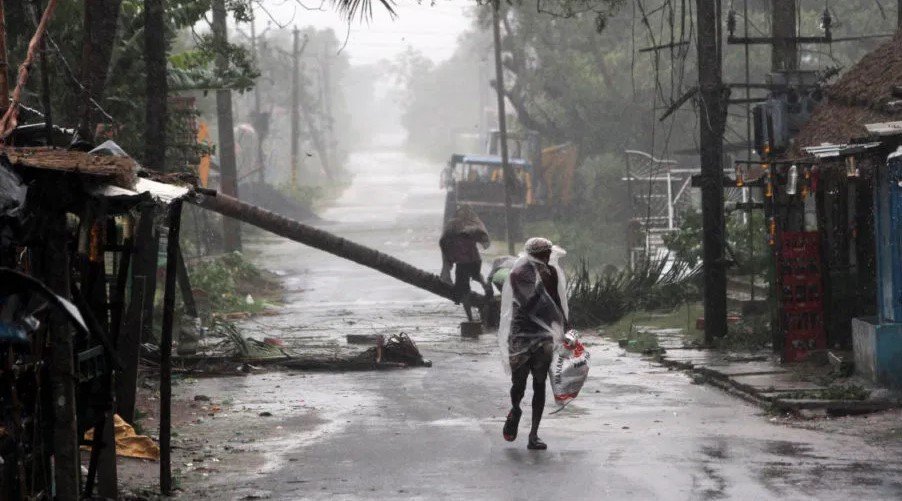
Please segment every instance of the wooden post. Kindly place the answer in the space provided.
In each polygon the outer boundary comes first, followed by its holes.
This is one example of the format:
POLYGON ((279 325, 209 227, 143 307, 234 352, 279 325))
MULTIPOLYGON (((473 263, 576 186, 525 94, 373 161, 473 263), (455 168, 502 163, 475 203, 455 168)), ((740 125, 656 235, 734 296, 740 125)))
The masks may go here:
MULTIPOLYGON (((235 143, 233 127, 233 118, 231 92, 228 88, 216 90, 218 136, 219 140, 218 149, 221 177, 221 191, 226 194, 238 198, 237 170, 235 155, 235 143)), ((217 53, 215 64, 217 72, 224 75, 228 69, 228 61, 225 50, 225 46, 228 42, 225 4, 224 0, 213 0, 212 4, 213 20, 212 27, 214 43, 217 53)), ((240 225, 237 221, 226 218, 223 221, 223 230, 224 248, 225 252, 241 251, 242 246, 240 225)))
MULTIPOLYGON (((53 465, 56 499, 66 501, 79 499, 80 458, 78 446, 75 387, 76 378, 74 360, 72 331, 67 320, 61 313, 52 312, 48 331, 49 343, 51 348, 49 374, 51 390, 53 423, 53 465)), ((40 261, 41 267, 40 279, 56 294, 65 298, 70 298, 70 279, 69 255, 67 247, 68 237, 65 214, 61 211, 51 215, 45 226, 45 238, 40 261)))
POLYGON ((162 331, 160 347, 160 427, 159 431, 160 453, 160 478, 161 494, 169 496, 172 491, 171 460, 171 355, 172 349, 177 267, 179 243, 179 233, 181 217, 182 202, 178 200, 169 205, 169 227, 167 243, 167 258, 164 294, 162 331))
POLYGON ((698 30, 697 41, 700 102, 699 107, 701 178, 702 184, 703 249, 705 344, 711 344, 715 338, 724 336, 727 330, 726 315, 726 279, 724 253, 724 232, 723 155, 722 146, 725 123, 725 88, 722 82, 722 73, 718 32, 719 21, 717 14, 720 0, 697 0, 697 22, 698 30))
POLYGON ((493 0, 493 24, 496 79, 496 87, 499 121, 501 155, 505 189, 505 223, 509 255, 515 255, 514 236, 514 220, 512 212, 512 192, 514 188, 514 182, 513 173, 509 164, 508 151, 503 71, 501 53, 500 22, 500 0, 493 0))
POLYGON ((772 71, 798 70, 798 43, 793 39, 797 36, 796 25, 796 0, 773 0, 772 5, 772 35, 774 39, 772 47, 772 71))

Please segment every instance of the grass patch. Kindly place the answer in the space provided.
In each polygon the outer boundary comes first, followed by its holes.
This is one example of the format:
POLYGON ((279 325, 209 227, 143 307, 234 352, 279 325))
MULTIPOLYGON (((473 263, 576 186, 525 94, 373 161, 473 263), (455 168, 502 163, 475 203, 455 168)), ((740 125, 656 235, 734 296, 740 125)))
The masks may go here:
POLYGON ((206 260, 193 265, 189 273, 195 290, 199 290, 202 296, 208 300, 211 313, 233 313, 237 312, 258 313, 270 306, 269 301, 276 301, 281 295, 282 289, 281 284, 276 276, 261 269, 252 263, 241 253, 236 252, 222 255, 210 260, 206 260))
POLYGON ((780 398, 791 399, 835 400, 854 400, 859 401, 869 399, 871 391, 853 383, 848 385, 837 385, 818 390, 809 390, 790 392, 782 394, 780 398))

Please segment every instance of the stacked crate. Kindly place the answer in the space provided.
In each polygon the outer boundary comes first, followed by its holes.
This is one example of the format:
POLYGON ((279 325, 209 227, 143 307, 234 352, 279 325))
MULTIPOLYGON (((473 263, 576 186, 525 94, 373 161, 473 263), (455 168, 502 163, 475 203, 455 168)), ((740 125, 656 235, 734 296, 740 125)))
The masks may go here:
POLYGON ((824 349, 826 345, 826 335, 824 325, 822 266, 819 245, 819 234, 815 232, 785 232, 781 235, 778 266, 780 285, 780 309, 784 342, 783 358, 785 362, 794 362, 804 360, 812 350, 824 349))

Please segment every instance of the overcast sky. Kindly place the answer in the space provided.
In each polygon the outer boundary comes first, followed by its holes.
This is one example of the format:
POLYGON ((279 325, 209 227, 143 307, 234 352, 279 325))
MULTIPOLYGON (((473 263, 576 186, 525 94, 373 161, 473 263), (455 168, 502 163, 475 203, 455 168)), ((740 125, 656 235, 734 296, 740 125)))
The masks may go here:
MULTIPOLYGON (((322 10, 306 10, 298 4, 298 0, 268 0, 263 3, 267 11, 283 25, 296 26, 300 28, 311 25, 320 28, 333 28, 338 38, 343 40, 347 37, 346 51, 352 64, 368 64, 392 58, 409 46, 418 49, 437 62, 449 58, 453 53, 458 37, 471 23, 467 14, 476 4, 475 0, 397 0, 396 7, 397 17, 392 19, 377 0, 373 0, 375 14, 370 22, 355 21, 349 24, 338 12, 332 9, 330 0, 326 0, 322 5, 322 10)), ((269 16, 257 8, 258 31, 273 22, 269 16)), ((319 7, 321 0, 300 0, 309 8, 319 7)))

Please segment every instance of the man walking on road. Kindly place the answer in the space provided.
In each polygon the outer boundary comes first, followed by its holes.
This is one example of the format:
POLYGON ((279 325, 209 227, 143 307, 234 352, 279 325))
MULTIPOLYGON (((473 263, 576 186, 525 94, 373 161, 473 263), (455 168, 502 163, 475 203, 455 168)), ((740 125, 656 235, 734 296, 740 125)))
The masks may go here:
POLYGON ((512 408, 508 414, 503 430, 504 440, 511 441, 516 439, 519 421, 522 414, 520 403, 524 395, 528 376, 533 375, 532 421, 527 448, 534 450, 544 450, 548 447, 537 435, 545 404, 546 381, 552 358, 554 342, 562 337, 568 323, 565 278, 561 270, 552 260, 553 244, 545 238, 531 238, 525 244, 526 255, 517 260, 503 288, 502 299, 502 316, 499 328, 499 341, 503 355, 509 365, 512 381, 510 393, 512 408))
POLYGON ((470 280, 475 280, 483 286, 487 298, 492 296, 491 284, 482 277, 481 270, 482 263, 477 244, 481 244, 486 249, 490 244, 490 239, 484 224, 469 206, 462 206, 446 224, 439 242, 442 254, 443 264, 441 275, 442 280, 450 283, 450 272, 452 265, 455 270, 455 276, 453 292, 456 304, 462 302, 469 322, 473 321, 470 300, 470 280))

